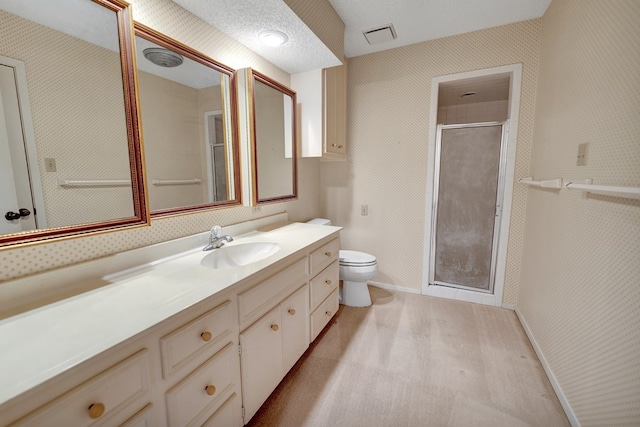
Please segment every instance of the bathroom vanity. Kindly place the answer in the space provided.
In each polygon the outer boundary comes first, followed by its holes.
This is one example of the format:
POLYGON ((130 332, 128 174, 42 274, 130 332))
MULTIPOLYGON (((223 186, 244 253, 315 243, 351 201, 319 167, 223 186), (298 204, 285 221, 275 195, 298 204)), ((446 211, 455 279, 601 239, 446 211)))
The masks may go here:
POLYGON ((241 426, 249 420, 338 310, 338 275, 339 227, 294 223, 276 226, 276 222, 286 220, 286 213, 225 228, 224 233, 234 235, 235 240, 217 251, 232 249, 226 263, 213 265, 201 249, 207 243, 208 233, 188 237, 18 280, 6 285, 37 290, 38 284, 77 277, 98 282, 91 290, 0 320, 0 385, 0 425, 67 425, 184 426, 188 425, 241 426), (262 248, 266 242, 278 246, 278 251, 244 257, 245 248, 262 248), (91 280, 79 272, 91 270, 95 272, 91 280))

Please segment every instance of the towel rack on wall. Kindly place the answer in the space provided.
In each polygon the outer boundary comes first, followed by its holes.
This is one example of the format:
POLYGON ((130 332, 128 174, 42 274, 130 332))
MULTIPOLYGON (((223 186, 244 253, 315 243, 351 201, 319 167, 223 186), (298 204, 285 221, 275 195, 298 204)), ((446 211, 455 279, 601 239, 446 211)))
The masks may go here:
POLYGON ((565 187, 570 190, 578 190, 586 192, 607 195, 620 197, 640 199, 640 187, 607 186, 603 185, 592 185, 592 179, 586 179, 588 180, 572 181, 566 183, 565 187))
POLYGON ((68 187, 76 186, 74 187, 82 187, 105 186, 131 186, 131 180, 77 180, 59 179, 57 183, 61 186, 68 187))
POLYGON ((179 179, 169 180, 153 179, 152 182, 153 185, 180 185, 199 184, 202 180, 198 178, 193 178, 191 179, 179 179))
POLYGON ((520 183, 531 186, 535 186, 544 188, 557 189, 562 189, 562 178, 553 179, 549 180, 534 181, 532 176, 527 178, 523 178, 519 180, 520 183))

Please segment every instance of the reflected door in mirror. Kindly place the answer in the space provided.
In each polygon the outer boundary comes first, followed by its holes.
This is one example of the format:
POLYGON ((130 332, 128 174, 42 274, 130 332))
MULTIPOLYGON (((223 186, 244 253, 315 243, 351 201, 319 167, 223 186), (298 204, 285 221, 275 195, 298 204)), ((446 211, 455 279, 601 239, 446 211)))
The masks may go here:
POLYGON ((9 166, 3 167, 2 200, 15 199, 13 210, 31 213, 5 223, 0 230, 0 245, 148 222, 141 171, 142 162, 137 131, 137 121, 133 77, 130 67, 132 47, 128 29, 131 22, 128 7, 121 3, 105 0, 98 3, 90 0, 40 0, 18 1, 0 0, 0 66, 3 70, 2 87, 4 132, 0 139, 0 150, 10 154, 13 185, 8 185, 9 166), (27 234, 12 235, 32 228, 38 229, 27 234))

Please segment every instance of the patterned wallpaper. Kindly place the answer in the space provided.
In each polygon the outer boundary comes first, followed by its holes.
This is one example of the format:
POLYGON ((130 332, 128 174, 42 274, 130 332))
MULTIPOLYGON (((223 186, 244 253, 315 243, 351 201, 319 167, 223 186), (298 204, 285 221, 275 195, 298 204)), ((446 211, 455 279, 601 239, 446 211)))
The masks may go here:
MULTIPOLYGON (((46 270, 95 258, 208 230, 215 224, 227 225, 286 211, 291 221, 306 220, 317 216, 320 211, 319 200, 319 184, 320 178, 319 163, 317 159, 298 159, 299 200, 264 206, 258 208, 240 207, 214 210, 200 213, 176 216, 153 220, 151 226, 99 234, 25 246, 18 248, 0 250, 0 282, 46 270)), ((251 67, 286 85, 290 83, 288 74, 178 6, 169 0, 133 0, 132 5, 134 19, 206 54, 233 68, 251 67)))
MULTIPOLYGON (((528 198, 523 258, 517 306, 581 426, 640 425, 640 201, 564 190, 552 191, 530 188, 528 198)), ((636 0, 554 0, 543 19, 540 71, 531 170, 536 180, 561 177, 567 180, 593 179, 595 184, 640 187, 640 3, 636 0), (576 166, 577 149, 580 143, 589 143, 587 166, 576 166)))
MULTIPOLYGON (((341 234, 343 247, 373 253, 378 259, 379 273, 373 280, 415 290, 421 289, 425 221, 427 162, 431 90, 432 77, 516 63, 523 63, 523 72, 518 142, 515 172, 516 178, 527 176, 529 169, 537 79, 541 22, 537 19, 351 58, 349 62, 348 81, 348 162, 322 163, 322 209, 336 225, 345 226, 341 234), (361 204, 368 204, 368 216, 360 216, 361 204)), ((526 202, 526 190, 517 184, 514 189, 503 303, 515 304, 517 296, 526 202)))

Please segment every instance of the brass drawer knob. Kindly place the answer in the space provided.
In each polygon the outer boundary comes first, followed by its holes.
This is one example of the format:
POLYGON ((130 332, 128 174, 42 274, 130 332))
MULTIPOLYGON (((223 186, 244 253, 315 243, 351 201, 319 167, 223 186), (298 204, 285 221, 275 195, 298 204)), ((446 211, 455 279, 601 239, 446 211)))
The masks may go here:
POLYGON ((212 334, 210 332, 206 331, 200 334, 200 335, 203 341, 208 341, 212 338, 212 334))
POLYGON ((332 316, 332 312, 328 310, 326 311, 326 315, 330 317, 332 316))
POLYGON ((334 147, 336 147, 340 149, 343 148, 343 145, 338 145, 334 143, 334 144, 331 145, 334 147))
POLYGON ((325 282, 327 285, 331 285, 332 283, 333 282, 329 279, 325 280, 325 282))
POLYGON ((293 316, 293 315, 297 314, 296 313, 295 309, 292 308, 288 310, 288 313, 293 316))
POLYGON ((206 393, 210 396, 214 395, 216 391, 216 387, 213 385, 209 385, 205 387, 206 393))
POLYGON ((273 324, 272 323, 271 328, 274 331, 278 331, 279 329, 279 325, 277 324, 273 324))
POLYGON ((328 257, 331 257, 332 256, 332 252, 328 251, 326 253, 325 251, 325 255, 328 257))
POLYGON ((101 403, 92 403, 88 408, 88 412, 89 416, 93 419, 96 419, 100 417, 104 414, 105 410, 105 405, 101 403))

